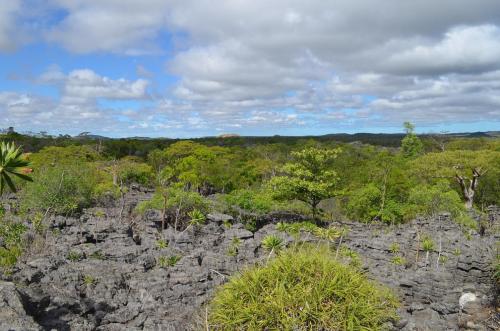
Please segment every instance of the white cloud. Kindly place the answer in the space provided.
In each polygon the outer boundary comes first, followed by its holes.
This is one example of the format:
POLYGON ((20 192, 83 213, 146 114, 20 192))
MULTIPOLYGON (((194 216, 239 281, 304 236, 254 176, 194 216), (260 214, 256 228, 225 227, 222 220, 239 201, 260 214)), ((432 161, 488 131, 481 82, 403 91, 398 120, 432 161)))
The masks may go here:
POLYGON ((7 1, 2 1, 0 4, 0 51, 12 50, 16 45, 17 40, 14 36, 16 31, 15 22, 15 16, 21 7, 21 0, 9 0, 7 1))
MULTIPOLYGON (((141 80, 110 79, 87 69, 65 73, 55 66, 39 77, 38 82, 57 86, 61 96, 44 116, 93 125, 104 123, 111 129, 118 116, 135 123, 127 126, 139 130, 173 130, 174 134, 206 134, 215 128, 226 131, 250 128, 265 130, 269 133, 304 126, 315 128, 334 128, 345 125, 357 129, 371 126, 398 125, 404 120, 412 120, 425 125, 445 121, 498 120, 500 50, 500 2, 496 0, 386 1, 382 4, 371 0, 341 0, 331 3, 320 0, 252 0, 170 0, 49 0, 50 6, 66 16, 49 20, 52 24, 42 27, 44 39, 75 53, 164 54, 166 66, 161 69, 132 64, 141 80), (121 100, 150 100, 142 109, 109 109, 99 104, 100 99, 121 100), (148 96, 148 90, 162 74, 174 75, 180 79, 169 91, 155 91, 154 96, 148 96)), ((4 29, 0 20, 0 48, 4 29)), ((0 19, 5 15, 1 4, 0 19)))
POLYGON ((453 28, 447 31, 443 39, 436 43, 429 45, 418 45, 412 48, 390 56, 387 66, 400 72, 414 74, 439 74, 453 72, 479 72, 493 70, 500 68, 500 27, 488 23, 487 25, 471 26, 462 26, 453 28))

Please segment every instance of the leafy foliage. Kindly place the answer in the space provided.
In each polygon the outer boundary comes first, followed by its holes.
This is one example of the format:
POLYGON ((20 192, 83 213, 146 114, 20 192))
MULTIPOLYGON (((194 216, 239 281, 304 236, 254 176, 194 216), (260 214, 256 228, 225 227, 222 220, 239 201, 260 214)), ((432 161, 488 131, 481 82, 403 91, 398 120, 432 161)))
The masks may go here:
POLYGON ((92 201, 93 192, 96 182, 95 168, 85 163, 81 164, 76 163, 65 165, 49 165, 39 168, 34 176, 34 182, 30 185, 26 186, 21 193, 21 207, 23 211, 48 211, 58 214, 70 214, 90 205, 92 201))
POLYGON ((437 215, 438 213, 446 211, 451 213, 455 218, 465 212, 465 209, 461 200, 457 192, 451 189, 447 182, 439 182, 435 185, 431 186, 418 186, 412 189, 410 192, 408 201, 414 214, 423 216, 432 217, 437 215))
POLYGON ((408 158, 415 157, 419 155, 423 152, 423 143, 414 132, 415 126, 409 122, 405 122, 404 125, 407 135, 403 138, 401 146, 403 155, 408 158))
POLYGON ((34 181, 31 177, 27 175, 31 172, 30 163, 25 157, 19 147, 17 147, 12 143, 7 143, 3 141, 0 144, 0 195, 2 195, 6 186, 13 192, 17 191, 16 187, 11 176, 14 176, 26 181, 34 181))
POLYGON ((332 197, 335 193, 335 185, 338 179, 337 173, 329 168, 340 151, 339 149, 319 149, 312 147, 297 152, 293 152, 294 162, 286 163, 282 169, 283 175, 271 178, 270 185, 276 198, 290 200, 297 199, 306 203, 312 208, 313 217, 316 217, 318 204, 324 199, 332 197))
POLYGON ((0 247, 0 268, 7 269, 13 266, 17 263, 18 259, 23 253, 25 243, 23 243, 23 234, 26 232, 27 228, 24 224, 18 222, 14 222, 10 221, 0 218, 0 238, 3 244, 3 247, 0 247))
POLYGON ((265 265, 252 268, 234 277, 218 291, 209 306, 208 315, 209 328, 220 330, 295 330, 381 330, 385 322, 396 317, 395 310, 398 304, 394 295, 370 281, 361 273, 339 263, 325 247, 315 248, 310 245, 299 248, 286 250, 265 265))

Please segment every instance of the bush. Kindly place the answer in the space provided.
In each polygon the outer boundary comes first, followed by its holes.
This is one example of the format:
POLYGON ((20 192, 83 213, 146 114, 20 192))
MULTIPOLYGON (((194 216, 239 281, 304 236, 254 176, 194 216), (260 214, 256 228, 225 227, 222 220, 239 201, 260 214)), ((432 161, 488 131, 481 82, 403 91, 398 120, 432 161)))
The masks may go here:
POLYGON ((145 163, 138 162, 134 159, 130 158, 124 158, 119 161, 117 165, 119 178, 126 184, 135 183, 144 185, 148 185, 152 183, 154 179, 154 175, 153 168, 149 165, 145 163))
POLYGON ((263 266, 256 266, 233 278, 217 292, 208 309, 208 328, 219 330, 380 330, 385 322, 396 317, 397 299, 389 291, 368 280, 366 276, 336 261, 330 251, 324 247, 318 248, 306 245, 299 248, 285 250, 276 258, 263 266))
POLYGON ((378 219, 386 223, 402 223, 405 212, 405 204, 397 202, 386 197, 384 204, 384 208, 382 208, 382 192, 375 184, 369 184, 364 187, 353 191, 349 199, 346 209, 347 214, 350 218, 358 220, 362 222, 370 222, 376 219, 378 219))
MULTIPOLYGON (((181 216, 187 216, 187 214, 195 209, 204 214, 206 214, 209 210, 209 201, 198 193, 191 191, 184 191, 183 189, 175 188, 169 188, 167 191, 167 209, 177 208, 177 207, 181 208, 181 216)), ((164 206, 164 199, 162 194, 158 191, 157 191, 150 200, 140 202, 135 209, 139 214, 143 214, 148 210, 154 209, 155 210, 162 210, 164 206)))
POLYGON ((447 182, 439 182, 435 185, 431 186, 418 186, 411 190, 408 198, 409 206, 409 216, 412 217, 417 216, 434 217, 443 212, 450 212, 457 222, 468 227, 472 227, 474 223, 465 212, 465 208, 458 193, 451 188, 447 182))
POLYGON ((245 211, 258 214, 264 214, 272 210, 273 204, 271 197, 264 192, 257 191, 246 189, 236 190, 226 195, 224 195, 224 199, 227 205, 230 212, 234 212, 235 207, 245 211))
POLYGON ((20 205, 22 211, 26 212, 45 211, 49 209, 51 213, 62 214, 70 214, 90 205, 92 201, 94 187, 96 183, 96 171, 92 166, 86 163, 66 165, 48 165, 37 170, 34 175, 34 182, 26 185, 21 194, 20 205))
POLYGON ((2 243, 3 247, 0 247, 0 268, 8 268, 14 266, 17 262, 18 258, 22 255, 24 247, 22 238, 27 229, 27 228, 23 223, 12 222, 0 219, 0 240, 3 244, 2 243))

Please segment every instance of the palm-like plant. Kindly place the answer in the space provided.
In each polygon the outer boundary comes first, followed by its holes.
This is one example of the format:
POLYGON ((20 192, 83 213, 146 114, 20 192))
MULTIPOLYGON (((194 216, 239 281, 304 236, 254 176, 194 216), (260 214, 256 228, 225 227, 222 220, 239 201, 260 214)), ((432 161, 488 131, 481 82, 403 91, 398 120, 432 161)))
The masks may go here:
POLYGON ((2 141, 0 144, 0 195, 3 193, 6 186, 13 192, 17 191, 15 186, 11 177, 13 175, 27 181, 32 181, 32 178, 27 175, 33 171, 29 168, 30 162, 25 159, 21 150, 20 147, 16 147, 14 143, 7 143, 2 141))

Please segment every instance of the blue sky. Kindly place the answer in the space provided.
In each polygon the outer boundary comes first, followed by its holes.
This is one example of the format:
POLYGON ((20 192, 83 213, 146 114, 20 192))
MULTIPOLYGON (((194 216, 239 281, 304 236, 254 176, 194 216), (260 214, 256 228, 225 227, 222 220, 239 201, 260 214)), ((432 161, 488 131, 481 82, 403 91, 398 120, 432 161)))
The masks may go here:
POLYGON ((320 0, 302 1, 212 1, 102 0, 13 0, 0 3, 0 127, 14 126, 19 131, 47 131, 54 134, 77 134, 84 131, 110 136, 193 137, 233 133, 245 135, 314 135, 343 132, 401 132, 403 121, 414 121, 419 132, 500 130, 500 20, 500 2, 481 0, 472 3, 465 0, 421 1, 417 4, 388 0, 383 8, 368 0, 339 1, 332 5, 320 0))

